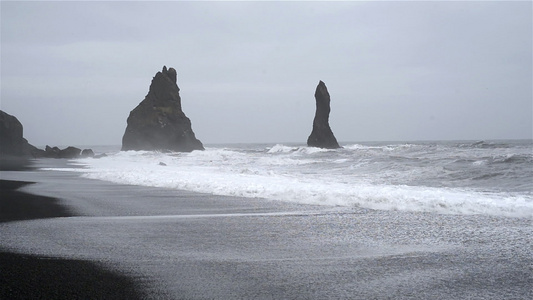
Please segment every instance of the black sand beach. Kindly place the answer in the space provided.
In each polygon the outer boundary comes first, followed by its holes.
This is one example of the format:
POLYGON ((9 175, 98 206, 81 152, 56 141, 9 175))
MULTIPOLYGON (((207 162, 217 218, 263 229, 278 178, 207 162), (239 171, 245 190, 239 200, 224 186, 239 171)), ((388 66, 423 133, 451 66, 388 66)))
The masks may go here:
POLYGON ((66 208, 58 204, 58 200, 54 198, 30 194, 18 191, 18 189, 33 182, 16 181, 6 180, 0 180, 0 192, 2 196, 2 200, 0 202, 0 222, 5 222, 21 220, 26 220, 46 218, 61 217, 74 216, 74 214, 70 213, 66 208))
MULTIPOLYGON (((0 248, 0 299, 141 299, 138 293, 133 280, 125 276, 111 272, 92 262, 79 260, 21 254, 8 252, 0 248)), ((20 181, 0 180, 0 223, 36 219, 75 216, 68 209, 58 204, 58 200, 54 198, 30 194, 18 191, 20 187, 33 183, 20 181)))
POLYGON ((104 269, 96 264, 88 261, 56 258, 4 252, 0 252, 0 299, 130 299, 142 299, 136 288, 134 281, 127 277, 104 269))
POLYGON ((15 187, 20 184, 12 181, 32 181, 37 183, 23 186, 18 193, 8 188, 8 206, 16 205, 15 198, 26 194, 25 216, 12 206, 13 216, 3 216, 4 222, 0 223, 0 239, 3 252, 0 256, 2 271, 2 298, 33 297, 42 292, 49 298, 108 298, 134 299, 137 295, 157 299, 531 299, 533 282, 532 227, 530 219, 477 216, 464 216, 367 210, 356 208, 301 205, 265 200, 214 196, 171 190, 121 185, 79 178, 77 174, 52 171, 2 172, 3 187, 15 187), (43 195, 38 201, 34 198, 27 193, 43 195), (49 210, 40 210, 42 200, 49 210))

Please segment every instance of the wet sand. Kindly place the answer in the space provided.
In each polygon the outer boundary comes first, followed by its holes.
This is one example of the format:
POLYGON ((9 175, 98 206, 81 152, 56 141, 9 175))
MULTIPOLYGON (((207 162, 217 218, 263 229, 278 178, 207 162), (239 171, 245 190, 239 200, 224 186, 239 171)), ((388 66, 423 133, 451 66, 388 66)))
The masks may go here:
MULTIPOLYGON (((109 271, 95 263, 87 261, 5 252, 0 247, 0 299, 141 299, 139 292, 131 278, 109 271)), ((0 223, 28 220, 75 216, 69 210, 58 204, 58 200, 54 198, 30 194, 18 191, 21 187, 34 183, 20 181, 0 180, 0 223)))
POLYGON ((2 199, 0 202, 0 222, 5 222, 21 220, 26 220, 46 218, 74 216, 66 208, 58 204, 59 200, 49 197, 30 194, 18 191, 18 189, 30 184, 34 183, 32 182, 4 180, 0 180, 0 194, 2 195, 2 199))
POLYGON ((24 186, 20 191, 58 199, 56 204, 66 209, 70 216, 0 223, 0 244, 2 248, 18 254, 90 262, 116 273, 129 276, 143 297, 159 299, 470 299, 531 299, 533 282, 532 224, 530 219, 477 216, 464 216, 367 210, 358 208, 299 205, 275 201, 215 196, 171 190, 121 185, 79 178, 77 174, 65 172, 39 171, 35 172, 2 172, 2 179, 32 181, 38 183, 24 186))

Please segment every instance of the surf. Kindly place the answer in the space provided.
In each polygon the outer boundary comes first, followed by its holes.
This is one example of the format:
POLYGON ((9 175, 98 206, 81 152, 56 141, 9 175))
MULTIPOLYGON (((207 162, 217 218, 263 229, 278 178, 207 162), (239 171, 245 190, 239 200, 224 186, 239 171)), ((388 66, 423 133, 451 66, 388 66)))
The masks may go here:
MULTIPOLYGON (((258 198, 307 204, 335 206, 350 206, 372 209, 453 214, 477 214, 518 217, 533 217, 533 198, 526 185, 522 184, 520 188, 490 188, 491 182, 499 182, 501 174, 476 163, 485 153, 463 153, 463 147, 434 144, 397 144, 375 145, 349 144, 342 149, 327 150, 299 145, 276 144, 268 147, 260 146, 243 149, 227 147, 206 147, 206 151, 194 151, 190 153, 165 153, 154 151, 125 151, 113 153, 100 159, 78 159, 71 162, 76 165, 68 171, 79 172, 83 177, 125 184, 185 190, 216 195, 258 198)), ((526 157, 520 160, 507 158, 507 163, 523 163, 532 157, 520 149, 511 155, 506 151, 505 157, 526 157)), ((491 147, 480 148, 478 144, 470 147, 483 151, 495 152, 491 147)), ((518 176, 526 181, 528 175, 518 172, 518 176)), ((511 166, 509 173, 517 166, 511 166)))

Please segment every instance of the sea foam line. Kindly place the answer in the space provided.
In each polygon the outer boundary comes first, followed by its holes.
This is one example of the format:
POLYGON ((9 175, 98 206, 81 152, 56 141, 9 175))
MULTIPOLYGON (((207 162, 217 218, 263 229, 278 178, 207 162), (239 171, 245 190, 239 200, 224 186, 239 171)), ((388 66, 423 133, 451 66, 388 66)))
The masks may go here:
POLYGON ((438 188, 398 185, 375 185, 363 183, 352 183, 332 182, 311 178, 302 178, 272 174, 266 175, 218 172, 206 167, 190 168, 175 168, 161 167, 153 164, 147 165, 136 164, 94 169, 78 168, 56 169, 47 170, 81 172, 83 177, 125 184, 185 190, 218 195, 254 198, 262 198, 307 204, 337 206, 353 206, 372 209, 423 212, 433 212, 445 214, 477 214, 533 218, 533 200, 523 195, 484 193, 452 188, 438 188))

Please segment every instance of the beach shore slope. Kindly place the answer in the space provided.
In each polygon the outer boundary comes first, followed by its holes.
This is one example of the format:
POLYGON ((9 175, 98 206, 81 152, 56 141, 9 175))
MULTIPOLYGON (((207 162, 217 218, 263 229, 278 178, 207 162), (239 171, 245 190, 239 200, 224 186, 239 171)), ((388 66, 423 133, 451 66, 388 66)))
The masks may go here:
POLYGON ((2 297, 46 293, 54 298, 68 289, 78 294, 80 285, 91 284, 83 292, 97 298, 133 298, 140 295, 162 299, 391 299, 398 298, 421 299, 533 299, 532 252, 531 248, 532 230, 531 219, 471 215, 446 215, 372 210, 350 207, 312 206, 265 200, 215 196, 174 190, 122 185, 81 178, 71 172, 33 171, 29 172, 2 172, 3 185, 1 201, 12 207, 11 213, 3 214, 0 226, 0 262, 2 266, 2 297), (18 187, 16 181, 37 182, 18 187), (117 286, 116 290, 106 289, 106 285, 117 286), (46 278, 42 283, 36 283, 36 278, 46 278), (29 276, 34 270, 38 276, 29 276))

